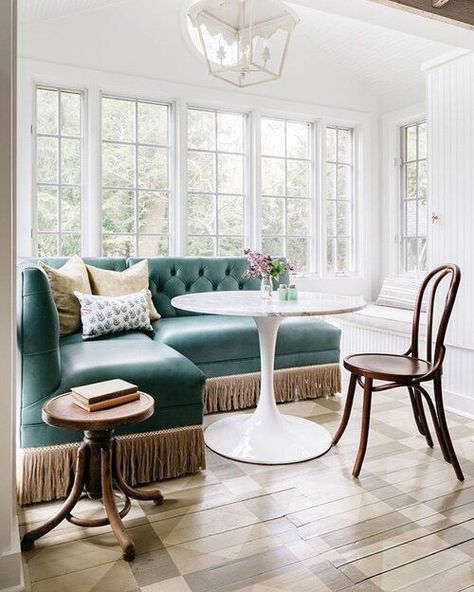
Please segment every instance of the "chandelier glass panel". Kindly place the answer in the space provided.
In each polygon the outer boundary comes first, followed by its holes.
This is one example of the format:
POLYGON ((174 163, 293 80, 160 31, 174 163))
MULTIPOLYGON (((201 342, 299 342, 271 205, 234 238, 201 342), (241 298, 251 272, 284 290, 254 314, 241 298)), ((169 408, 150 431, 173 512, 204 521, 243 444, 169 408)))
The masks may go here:
POLYGON ((207 61, 209 73, 234 85, 241 87, 257 84, 280 78, 291 34, 299 19, 293 11, 280 0, 200 0, 191 7, 188 13, 192 29, 191 36, 194 42, 207 61))

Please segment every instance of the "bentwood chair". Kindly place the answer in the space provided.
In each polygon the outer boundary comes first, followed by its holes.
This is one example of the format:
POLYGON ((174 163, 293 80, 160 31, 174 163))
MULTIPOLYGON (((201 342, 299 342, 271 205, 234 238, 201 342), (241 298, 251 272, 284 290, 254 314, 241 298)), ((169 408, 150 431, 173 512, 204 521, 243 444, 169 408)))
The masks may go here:
POLYGON ((350 417, 357 383, 364 389, 359 448, 353 470, 353 476, 358 478, 367 448, 370 420, 371 405, 373 393, 403 387, 407 388, 417 429, 425 438, 428 446, 433 447, 433 441, 430 433, 423 406, 423 397, 427 404, 444 459, 452 465, 458 480, 463 481, 464 477, 454 449, 448 429, 443 402, 442 381, 443 364, 446 351, 444 343, 446 332, 460 283, 461 273, 458 265, 446 264, 431 271, 424 280, 417 296, 413 317, 411 345, 408 351, 402 355, 366 353, 348 356, 344 360, 344 366, 351 374, 350 381, 342 419, 331 444, 337 445, 346 428, 350 417), (426 305, 426 354, 424 358, 419 358, 420 332, 420 318, 425 301, 426 305), (446 286, 446 295, 442 309, 437 315, 435 306, 438 289, 442 283, 446 286), (429 382, 433 383, 433 398, 422 385, 429 382), (382 384, 374 385, 374 381, 382 381, 382 384))

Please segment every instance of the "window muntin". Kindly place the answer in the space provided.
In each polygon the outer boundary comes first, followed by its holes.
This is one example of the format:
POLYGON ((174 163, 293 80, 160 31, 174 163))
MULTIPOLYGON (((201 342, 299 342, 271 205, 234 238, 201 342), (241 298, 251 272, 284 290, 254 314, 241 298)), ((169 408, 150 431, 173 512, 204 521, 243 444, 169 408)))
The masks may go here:
POLYGON ((261 206, 262 250, 266 253, 285 256, 295 267, 298 272, 309 271, 310 266, 312 199, 313 187, 312 178, 312 156, 311 145, 312 127, 310 123, 263 117, 261 121, 261 172, 262 202, 261 206))
POLYGON ((80 91, 66 90, 58 88, 37 87, 35 97, 36 116, 35 121, 35 210, 36 214, 35 227, 35 252, 40 257, 81 255, 82 209, 82 111, 83 95, 80 91))
POLYGON ((355 272, 355 211, 354 188, 354 152, 353 129, 333 125, 326 128, 326 221, 327 243, 327 269, 329 273, 345 274, 355 272))
POLYGON ((170 134, 170 104, 104 96, 102 100, 102 251, 104 256, 157 256, 169 254, 170 231, 170 205, 171 199, 170 176, 171 143, 170 134))
POLYGON ((243 254, 245 230, 244 231, 246 188, 246 118, 244 114, 194 108, 188 108, 187 113, 187 249, 188 255, 210 256, 215 255, 228 256, 243 254))
POLYGON ((415 273, 427 270, 427 223, 428 219, 427 200, 427 125, 424 120, 401 128, 401 138, 400 205, 401 209, 400 222, 400 271, 408 273, 415 273))

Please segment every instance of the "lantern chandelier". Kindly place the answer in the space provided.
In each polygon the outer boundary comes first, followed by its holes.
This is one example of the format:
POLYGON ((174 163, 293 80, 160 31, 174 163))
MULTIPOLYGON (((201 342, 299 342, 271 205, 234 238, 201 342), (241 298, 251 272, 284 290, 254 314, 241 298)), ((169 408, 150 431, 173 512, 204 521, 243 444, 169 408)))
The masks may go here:
POLYGON ((244 87, 262 83, 280 78, 291 34, 299 19, 293 11, 280 0, 199 0, 191 6, 188 13, 191 37, 194 43, 207 60, 209 74, 226 81, 238 87, 244 87))

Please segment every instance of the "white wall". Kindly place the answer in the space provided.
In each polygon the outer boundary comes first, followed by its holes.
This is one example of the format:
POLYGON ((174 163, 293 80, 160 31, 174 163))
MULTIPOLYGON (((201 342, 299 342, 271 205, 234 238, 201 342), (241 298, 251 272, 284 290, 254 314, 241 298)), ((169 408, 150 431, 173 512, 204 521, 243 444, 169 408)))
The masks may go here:
POLYGON ((474 52, 461 56, 459 52, 447 56, 447 61, 427 65, 429 144, 429 179, 431 210, 438 215, 438 221, 431 225, 431 264, 435 265, 447 262, 457 263, 461 268, 463 276, 460 290, 447 338, 449 346, 446 364, 446 372, 451 384, 449 396, 452 406, 474 416, 474 315, 473 311, 474 295, 474 267, 473 263, 474 243, 473 221, 474 215, 474 52))
POLYGON ((12 139, 14 127, 14 75, 16 31, 14 0, 1 0, 0 5, 0 153, 2 157, 0 161, 0 251, 3 255, 3 271, 0 284, 0 374, 2 382, 2 396, 0 396, 0 468, 1 472, 0 489, 0 590, 22 590, 22 577, 18 530, 16 517, 14 453, 15 449, 15 410, 14 363, 15 356, 14 331, 15 248, 14 215, 14 148, 12 139))

